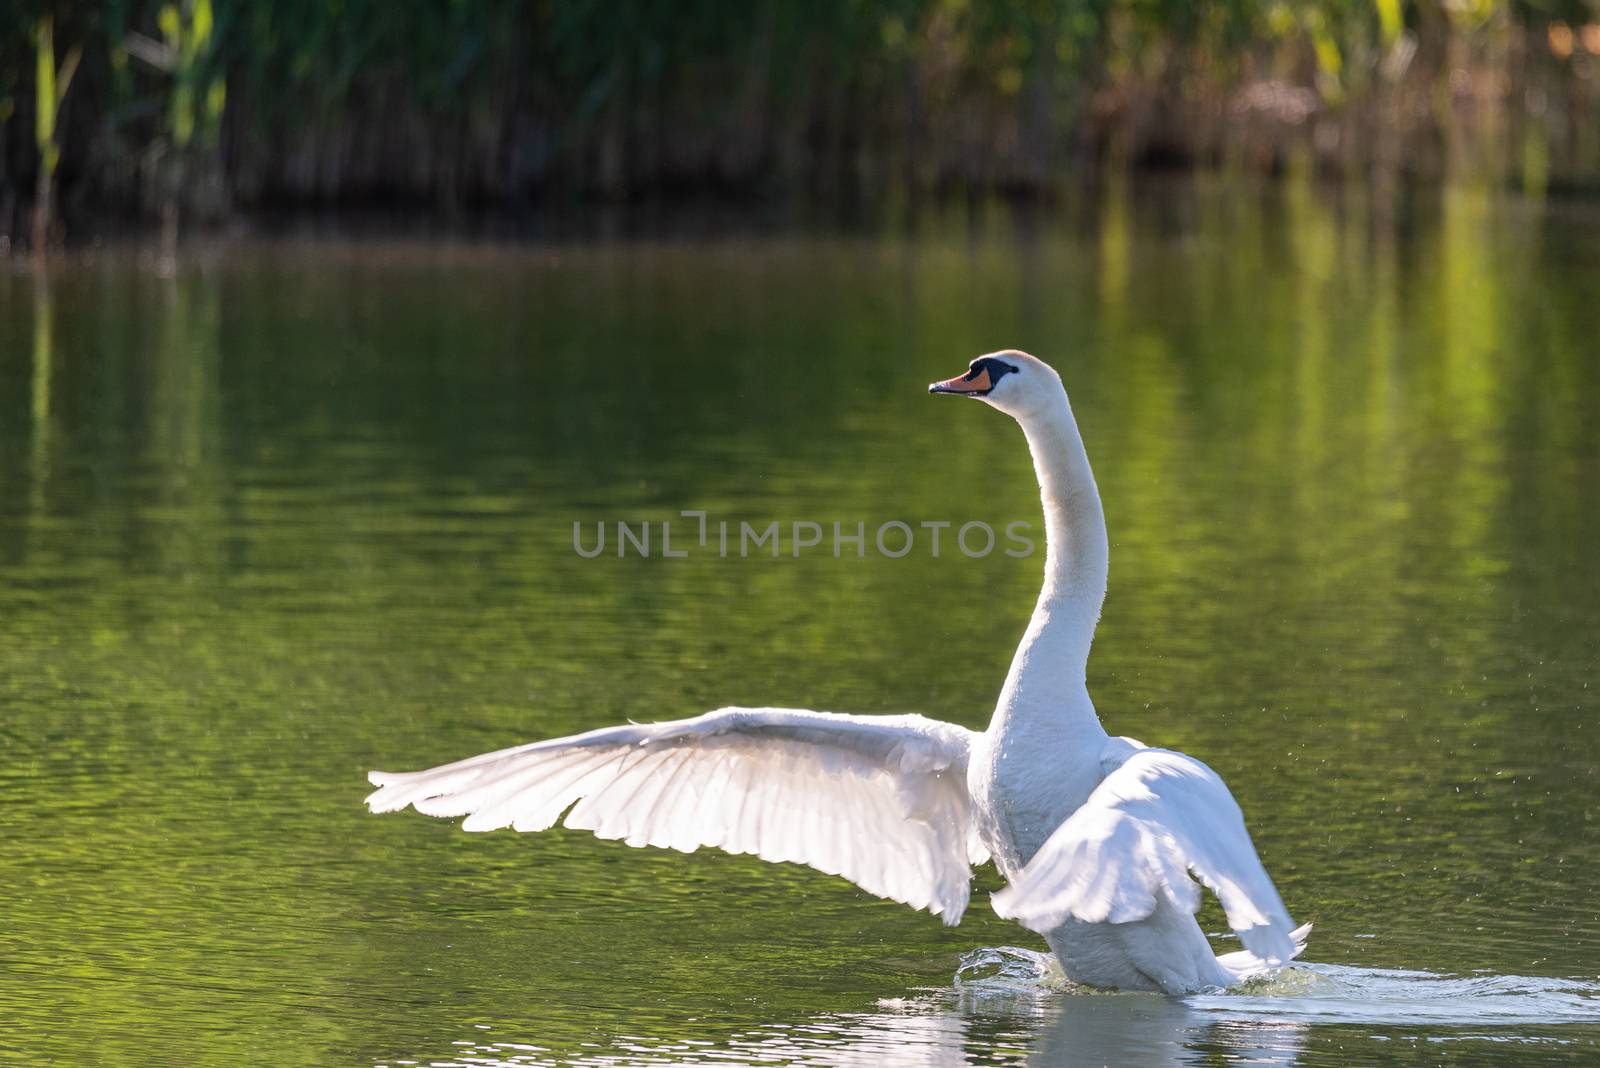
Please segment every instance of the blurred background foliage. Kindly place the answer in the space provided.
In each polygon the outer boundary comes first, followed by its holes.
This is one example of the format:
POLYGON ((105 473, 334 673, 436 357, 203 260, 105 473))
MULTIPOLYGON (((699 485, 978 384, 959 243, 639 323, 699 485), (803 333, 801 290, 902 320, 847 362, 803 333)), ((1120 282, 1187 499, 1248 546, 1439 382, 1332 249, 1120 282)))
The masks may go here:
POLYGON ((35 241, 60 237, 61 224, 133 217, 210 219, 277 206, 392 203, 520 209, 551 199, 621 199, 703 193, 817 198, 911 192, 1048 193, 1063 182, 1110 167, 1277 169, 1296 165, 1390 182, 1471 174, 1530 188, 1600 186, 1600 0, 998 0, 819 0, 809 3, 611 0, 164 0, 3 0, 0 19, 0 233, 9 242, 33 224, 35 241))

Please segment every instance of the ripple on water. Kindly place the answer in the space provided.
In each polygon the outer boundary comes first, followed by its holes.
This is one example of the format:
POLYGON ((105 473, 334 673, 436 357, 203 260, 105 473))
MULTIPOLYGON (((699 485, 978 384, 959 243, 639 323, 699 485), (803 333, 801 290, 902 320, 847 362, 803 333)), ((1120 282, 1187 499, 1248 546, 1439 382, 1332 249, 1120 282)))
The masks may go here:
POLYGON ((1306 963, 1226 992, 1196 996, 1188 1000, 1196 1009, 1234 1018, 1271 1018, 1309 1022, 1345 1022, 1374 1024, 1539 1025, 1600 1022, 1600 983, 1580 979, 1500 975, 1455 976, 1430 972, 1306 963))
MULTIPOLYGON (((1193 995, 1182 1000, 1193 1009, 1220 1019, 1240 1022, 1265 1019, 1307 1023, 1482 1025, 1549 1025, 1600 1022, 1600 983, 1583 979, 1498 975, 1457 976, 1424 971, 1302 963, 1253 980, 1232 989, 1193 995)), ((962 956, 953 984, 966 999, 1106 995, 1071 982, 1063 974, 1052 955, 1014 947, 990 947, 962 956)))
POLYGON ((1232 990, 1185 998, 1091 990, 1067 981, 1052 955, 1014 947, 992 947, 963 955, 953 985, 880 1001, 870 1012, 822 1014, 802 1021, 776 1021, 711 1040, 655 1037, 633 1034, 587 1043, 580 1050, 552 1051, 528 1035, 457 1039, 443 1058, 387 1061, 445 1066, 657 1068, 688 1064, 731 1063, 850 1068, 862 1064, 923 1068, 977 1064, 1132 1064, 1178 1068, 1209 1063, 1204 1050, 1224 1049, 1237 1062, 1282 1068, 1348 1063, 1348 1049, 1312 1050, 1318 1024, 1367 1024, 1373 1040, 1415 1040, 1415 1034, 1383 1033, 1395 1027, 1424 1031, 1428 1042, 1569 1046, 1576 1037, 1551 1026, 1600 1022, 1600 983, 1515 976, 1457 977, 1425 972, 1302 963, 1232 990))

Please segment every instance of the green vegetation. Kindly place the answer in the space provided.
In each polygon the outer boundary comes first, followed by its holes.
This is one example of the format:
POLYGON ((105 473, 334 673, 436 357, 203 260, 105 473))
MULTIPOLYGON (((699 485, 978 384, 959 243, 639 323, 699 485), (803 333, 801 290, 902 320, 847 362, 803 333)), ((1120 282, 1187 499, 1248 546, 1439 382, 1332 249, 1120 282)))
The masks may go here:
POLYGON ((519 207, 555 196, 631 197, 684 190, 829 196, 850 191, 1002 190, 1040 192, 1104 165, 1173 165, 1276 170, 1300 160, 1343 174, 1437 178, 1467 171, 1534 187, 1600 182, 1600 6, 1593 0, 1238 0, 1199 4, 1178 0, 954 0, 690 2, 291 0, 62 0, 22 5, 0 23, 0 233, 11 233, 32 187, 46 202, 56 159, 68 214, 219 215, 232 207, 382 200, 519 207), (83 63, 71 100, 63 100, 72 57, 83 63), (57 73, 50 48, 69 57, 57 73))
POLYGON ((43 247, 49 230, 55 173, 59 163, 60 151, 56 130, 60 109, 82 56, 81 47, 75 46, 69 50, 58 71, 56 64, 52 18, 46 14, 37 20, 33 32, 36 57, 34 138, 37 149, 36 182, 34 209, 34 247, 43 247))

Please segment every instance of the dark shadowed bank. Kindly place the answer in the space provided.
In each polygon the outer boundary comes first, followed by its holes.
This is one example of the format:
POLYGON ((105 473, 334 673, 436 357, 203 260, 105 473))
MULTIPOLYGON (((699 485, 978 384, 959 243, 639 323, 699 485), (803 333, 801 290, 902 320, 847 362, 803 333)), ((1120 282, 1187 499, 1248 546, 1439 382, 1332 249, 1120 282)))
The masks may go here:
POLYGON ((1108 166, 1196 166, 1275 171, 1291 164, 1376 180, 1381 191, 1397 179, 1481 176, 1531 189, 1600 186, 1600 8, 1591 0, 1295 0, 1192 3, 1185 0, 890 0, 886 3, 696 0, 692 2, 291 0, 106 0, 0 3, 0 239, 7 244, 83 238, 111 219, 162 219, 168 228, 281 206, 394 204, 518 209, 576 198, 629 199, 685 193, 823 200, 855 192, 946 191, 1041 193, 1108 166))

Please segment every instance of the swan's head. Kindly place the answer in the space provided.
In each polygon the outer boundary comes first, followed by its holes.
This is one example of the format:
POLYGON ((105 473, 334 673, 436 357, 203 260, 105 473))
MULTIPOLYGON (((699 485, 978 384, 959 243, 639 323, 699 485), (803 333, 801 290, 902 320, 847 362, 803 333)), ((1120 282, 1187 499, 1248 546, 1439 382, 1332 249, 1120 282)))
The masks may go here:
POLYGON ((1050 366, 1028 354, 1017 350, 1003 350, 974 359, 964 374, 930 384, 928 392, 962 395, 979 399, 1020 420, 1028 418, 1062 402, 1064 391, 1060 378, 1050 366))

